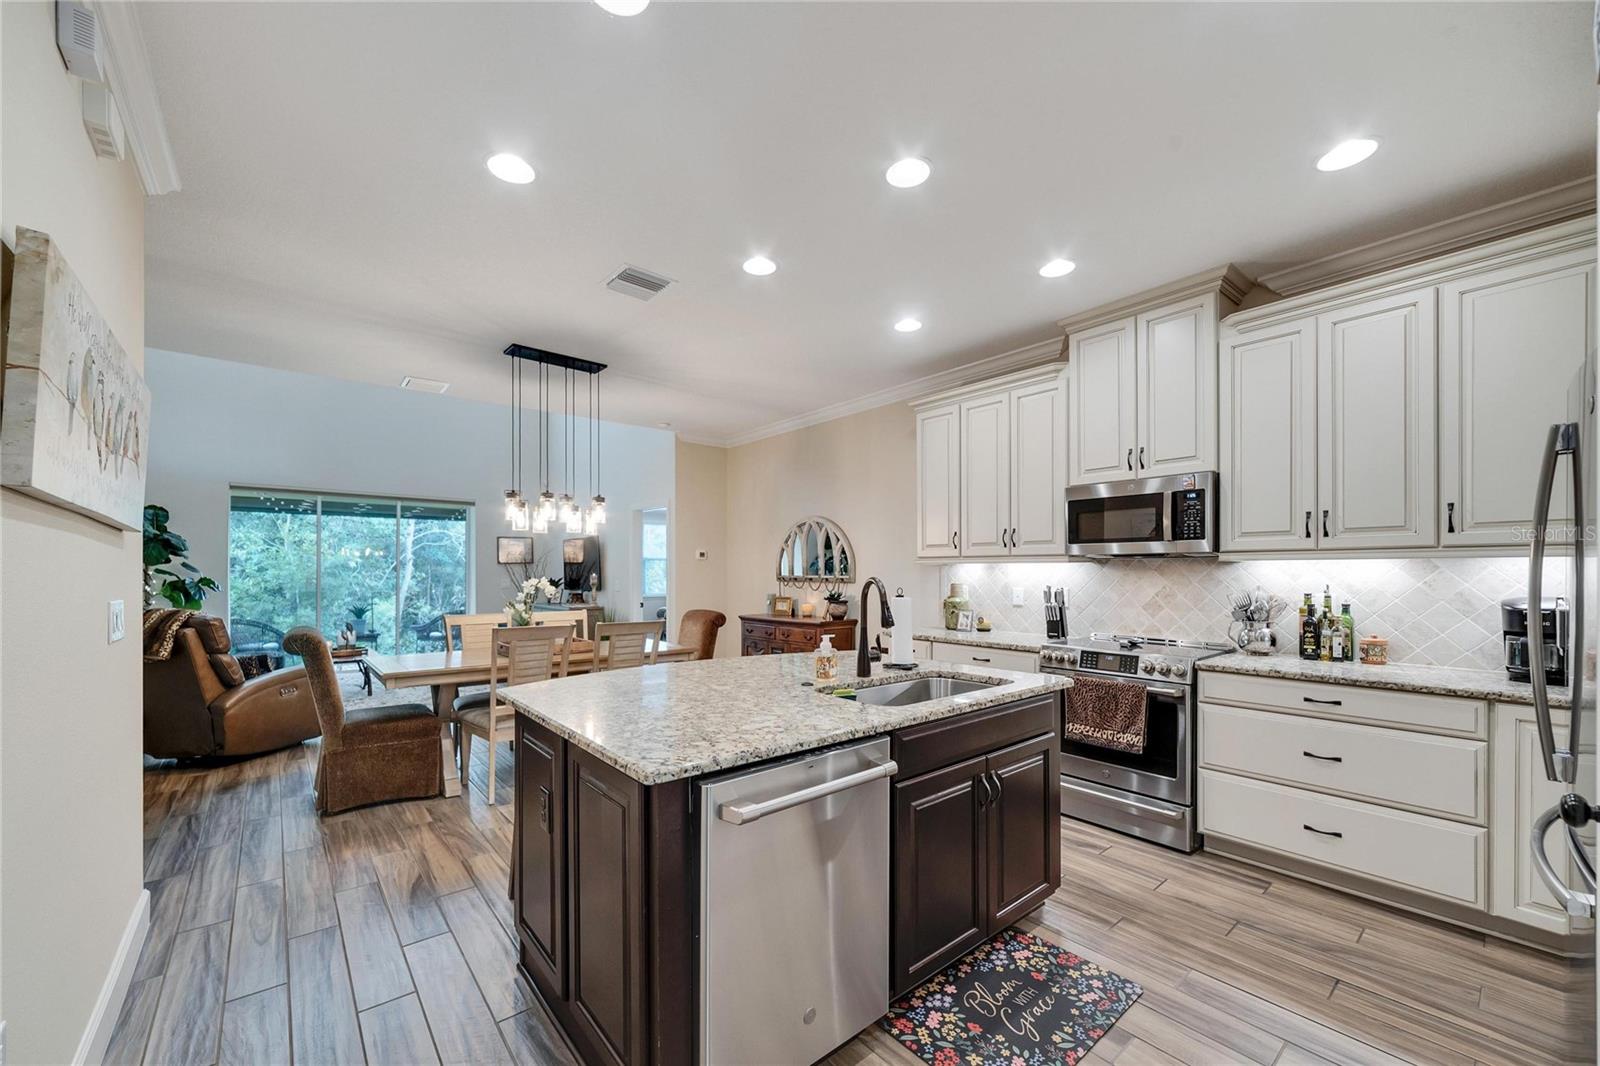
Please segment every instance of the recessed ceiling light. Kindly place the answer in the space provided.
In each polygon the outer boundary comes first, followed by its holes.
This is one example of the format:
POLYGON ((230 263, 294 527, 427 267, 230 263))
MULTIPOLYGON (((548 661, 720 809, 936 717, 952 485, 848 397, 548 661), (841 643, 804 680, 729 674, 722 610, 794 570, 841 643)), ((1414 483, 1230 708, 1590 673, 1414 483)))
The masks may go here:
POLYGON ((916 318, 907 316, 894 323, 894 329, 899 332, 906 333, 916 332, 922 328, 922 322, 916 318))
POLYGON ((887 168, 885 176, 889 184, 898 188, 909 188, 918 186, 926 181, 931 173, 931 166, 926 160, 915 157, 902 158, 887 168))
POLYGON ((616 16, 629 17, 639 14, 648 6, 650 0, 596 0, 597 4, 605 11, 616 16))
POLYGON ((509 153, 500 153, 489 157, 485 164, 493 175, 505 182, 516 184, 526 184, 535 181, 535 171, 527 162, 517 155, 509 153))
POLYGON ((757 255, 747 259, 743 264, 743 269, 746 273, 756 276, 766 276, 776 272, 777 264, 767 257, 757 255))
POLYGON ((1054 258, 1039 268, 1039 275, 1046 278, 1059 278, 1072 272, 1076 265, 1073 261, 1059 258, 1054 258))
POLYGON ((1379 146, 1378 140, 1370 138, 1355 138, 1341 142, 1317 160, 1316 166, 1319 171, 1329 172, 1341 170, 1355 165, 1365 160, 1375 153, 1379 146))

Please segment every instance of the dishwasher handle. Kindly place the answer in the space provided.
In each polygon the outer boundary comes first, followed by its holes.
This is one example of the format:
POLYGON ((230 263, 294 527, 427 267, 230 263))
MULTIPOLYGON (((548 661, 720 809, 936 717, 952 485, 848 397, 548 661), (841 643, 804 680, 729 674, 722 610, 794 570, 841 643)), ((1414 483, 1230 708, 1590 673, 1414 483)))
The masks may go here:
POLYGON ((721 820, 736 825, 743 825, 810 801, 850 789, 878 779, 893 776, 899 769, 893 759, 860 771, 770 799, 752 802, 720 804, 717 815, 721 820))

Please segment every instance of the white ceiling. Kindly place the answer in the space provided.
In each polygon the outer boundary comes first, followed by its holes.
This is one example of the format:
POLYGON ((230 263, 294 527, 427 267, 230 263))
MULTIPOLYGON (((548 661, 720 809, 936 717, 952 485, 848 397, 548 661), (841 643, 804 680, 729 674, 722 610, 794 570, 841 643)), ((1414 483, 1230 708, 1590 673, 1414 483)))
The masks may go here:
POLYGON ((391 385, 408 373, 451 381, 451 394, 503 401, 508 370, 499 349, 512 340, 608 362, 605 416, 718 440, 1051 336, 1056 318, 1228 261, 1260 274, 1592 173, 1596 102, 1589 4, 657 4, 632 20, 580 3, 147 3, 141 15, 184 188, 148 202, 148 345, 391 385), (625 262, 666 274, 678 282, 649 304, 610 292, 602 283, 625 262), (1383 138, 1379 154, 1354 170, 1323 175, 1312 164, 1335 141, 1362 133, 1383 138), (531 186, 508 186, 487 174, 483 159, 499 150, 523 154, 539 172, 531 186), (888 187, 882 169, 904 153, 931 159, 933 178, 913 191, 888 187), (1078 262, 1075 274, 1044 281, 1036 267, 1058 254, 1078 262), (739 265, 756 252, 777 260, 776 275, 750 278, 739 265), (896 334, 890 324, 910 312, 926 321, 921 333, 896 334))

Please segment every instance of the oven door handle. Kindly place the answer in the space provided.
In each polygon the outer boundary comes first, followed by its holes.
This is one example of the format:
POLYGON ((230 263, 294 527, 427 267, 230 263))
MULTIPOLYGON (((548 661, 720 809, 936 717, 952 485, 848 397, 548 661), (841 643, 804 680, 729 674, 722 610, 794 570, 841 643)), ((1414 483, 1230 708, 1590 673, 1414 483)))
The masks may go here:
POLYGON ((1061 787, 1091 796, 1102 802, 1119 806, 1137 813, 1152 814, 1170 820, 1182 820, 1183 812, 1138 801, 1124 794, 1110 792, 1090 783, 1062 776, 1061 787))
POLYGON ((1155 695, 1164 696, 1175 699, 1184 699, 1187 695, 1186 690, 1174 687, 1151 685, 1144 685, 1146 692, 1155 695))

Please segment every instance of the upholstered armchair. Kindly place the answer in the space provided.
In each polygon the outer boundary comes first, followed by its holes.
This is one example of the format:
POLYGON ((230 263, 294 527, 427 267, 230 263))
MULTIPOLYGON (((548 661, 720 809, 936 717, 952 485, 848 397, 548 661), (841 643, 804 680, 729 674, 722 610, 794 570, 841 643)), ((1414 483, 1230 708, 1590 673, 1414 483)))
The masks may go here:
POLYGON ((726 622, 726 616, 721 612, 703 609, 693 609, 685 612, 680 622, 678 643, 695 648, 694 660, 713 658, 719 630, 726 622))
POLYGON ((323 737, 315 780, 316 806, 324 815, 380 802, 436 796, 442 792, 441 721, 425 705, 413 704, 374 706, 345 710, 327 641, 312 627, 297 627, 284 636, 284 650, 302 658, 323 737))
POLYGON ((175 633, 169 658, 144 663, 144 751, 153 757, 240 756, 276 750, 319 735, 320 729, 304 670, 297 667, 277 670, 247 679, 232 651, 230 636, 222 618, 195 614, 175 633))

